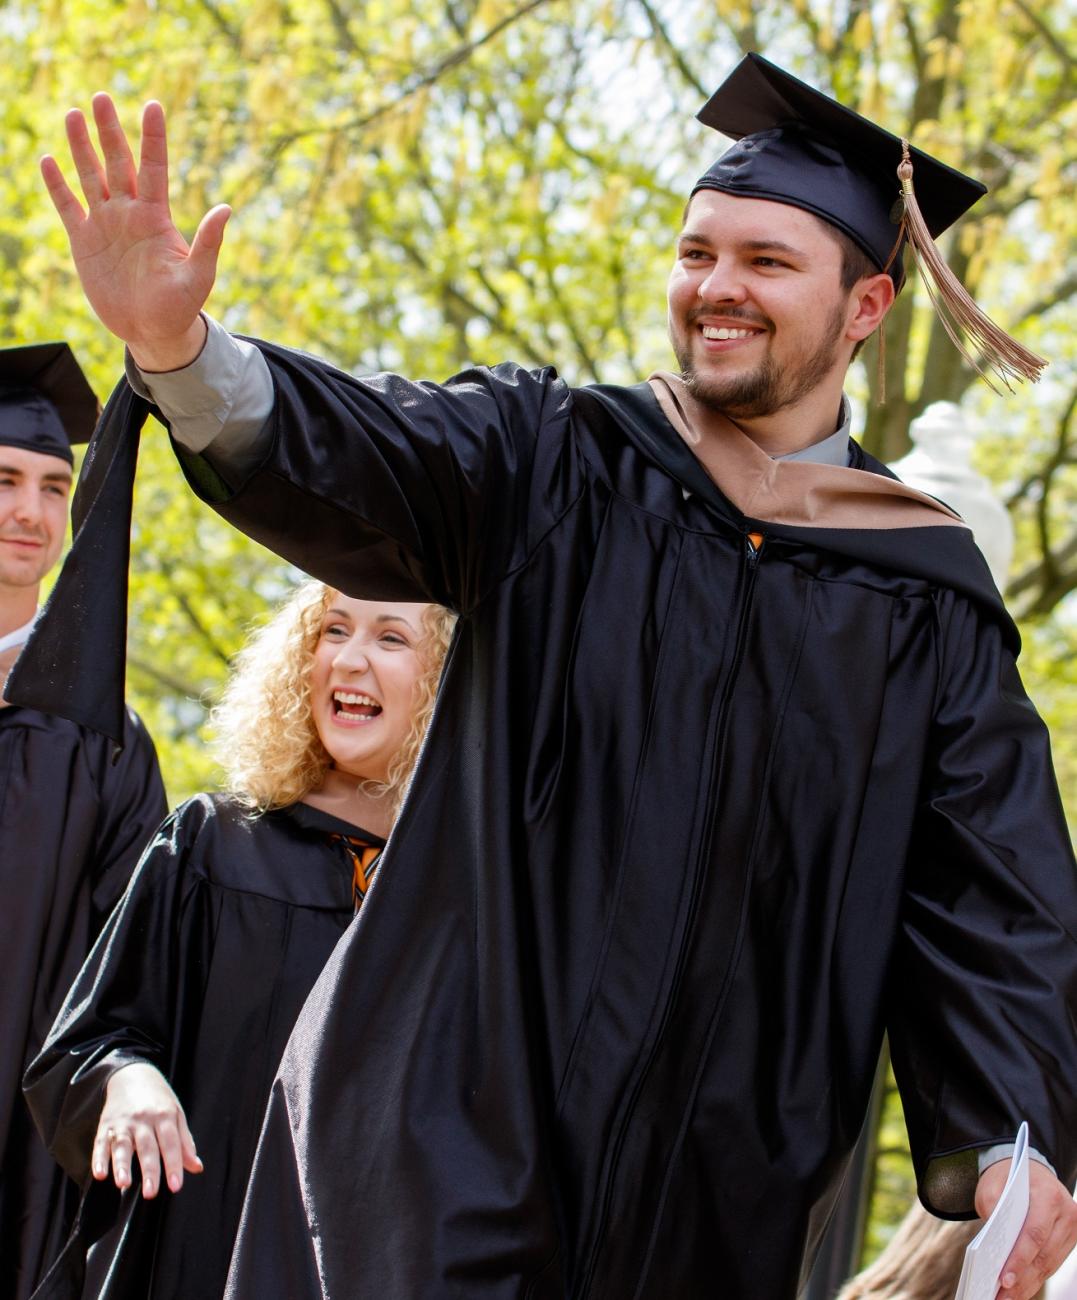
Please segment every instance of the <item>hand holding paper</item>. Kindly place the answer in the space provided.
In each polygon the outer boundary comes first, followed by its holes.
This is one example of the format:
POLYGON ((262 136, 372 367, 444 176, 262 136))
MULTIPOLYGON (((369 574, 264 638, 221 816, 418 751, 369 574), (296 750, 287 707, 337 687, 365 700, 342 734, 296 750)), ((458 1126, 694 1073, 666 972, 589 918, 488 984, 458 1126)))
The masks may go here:
POLYGON ((968 1249, 974 1257, 983 1255, 984 1264, 966 1263, 957 1300, 1031 1300, 1077 1243, 1077 1208, 1069 1192, 1044 1164, 1027 1160, 1028 1130, 1023 1124, 1013 1158, 991 1166, 981 1175, 976 1194, 976 1209, 983 1218, 991 1218, 968 1249), (987 1273, 1016 1218, 1017 1230, 1007 1259, 1002 1253, 1001 1275, 987 1273), (989 1245, 977 1245, 986 1237, 989 1245), (1019 1215, 1013 1206, 1023 1206, 1019 1215))
POLYGON ((967 1247, 956 1300, 995 1300, 1003 1269, 1017 1241, 1026 1218, 1029 1206, 1028 1137, 1027 1124, 1023 1123, 1019 1129, 1006 1181, 987 1222, 967 1247))

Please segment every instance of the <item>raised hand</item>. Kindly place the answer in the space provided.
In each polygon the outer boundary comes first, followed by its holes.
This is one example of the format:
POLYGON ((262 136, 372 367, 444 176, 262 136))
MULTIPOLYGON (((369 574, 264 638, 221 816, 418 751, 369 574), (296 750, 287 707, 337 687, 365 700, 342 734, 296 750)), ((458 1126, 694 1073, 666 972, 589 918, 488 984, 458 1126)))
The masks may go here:
POLYGON ((163 1160, 165 1180, 171 1191, 178 1192, 182 1186, 184 1172, 201 1173, 203 1168, 181 1104, 164 1076, 149 1063, 132 1063, 116 1071, 109 1080, 91 1155, 91 1173, 100 1182, 108 1177, 111 1162, 114 1183, 121 1190, 131 1185, 133 1160, 137 1156, 141 1173, 141 1191, 146 1200, 155 1197, 161 1184, 161 1165, 163 1160))
POLYGON ((188 364, 201 350, 206 330, 199 314, 214 284, 218 254, 230 211, 226 204, 214 207, 203 217, 190 247, 172 221, 168 196, 167 140, 162 105, 152 101, 144 108, 140 157, 138 169, 110 96, 99 92, 92 102, 103 162, 94 147, 82 111, 70 110, 65 121, 70 150, 87 206, 85 210, 51 155, 41 159, 42 176, 69 238, 74 260, 86 296, 102 323, 128 345, 137 364, 144 370, 172 370, 188 364))

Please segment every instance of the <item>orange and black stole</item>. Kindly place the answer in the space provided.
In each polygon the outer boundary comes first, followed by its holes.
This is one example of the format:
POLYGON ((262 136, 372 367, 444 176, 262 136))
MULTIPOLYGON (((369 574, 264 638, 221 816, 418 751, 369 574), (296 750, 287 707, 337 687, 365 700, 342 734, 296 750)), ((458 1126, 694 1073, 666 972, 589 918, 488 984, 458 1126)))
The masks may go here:
POLYGON ((329 838, 331 842, 340 842, 353 867, 353 890, 355 911, 358 912, 373 879, 382 850, 382 846, 373 846, 361 838, 339 834, 331 834, 329 838))

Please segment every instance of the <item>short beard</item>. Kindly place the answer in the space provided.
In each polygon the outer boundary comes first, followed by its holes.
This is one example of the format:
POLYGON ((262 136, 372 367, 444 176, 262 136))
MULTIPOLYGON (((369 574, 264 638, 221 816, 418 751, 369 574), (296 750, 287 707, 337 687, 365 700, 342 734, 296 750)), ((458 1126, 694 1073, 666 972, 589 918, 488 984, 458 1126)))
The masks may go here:
POLYGON ((714 375, 700 375, 692 368, 689 346, 673 347, 689 394, 702 405, 734 418, 750 419, 768 416, 797 403, 819 385, 834 366, 845 321, 844 304, 838 304, 827 319, 823 339, 812 353, 797 364, 781 368, 769 354, 754 371, 726 378, 714 375))

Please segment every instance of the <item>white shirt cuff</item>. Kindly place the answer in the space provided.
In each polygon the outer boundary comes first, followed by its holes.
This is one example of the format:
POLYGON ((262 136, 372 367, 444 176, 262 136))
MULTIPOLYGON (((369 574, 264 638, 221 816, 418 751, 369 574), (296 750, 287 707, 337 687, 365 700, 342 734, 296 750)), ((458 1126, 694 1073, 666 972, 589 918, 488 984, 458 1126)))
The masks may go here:
MULTIPOLYGON (((1001 1160, 1008 1159, 1012 1156, 1015 1144, 1005 1142, 977 1152, 978 1166, 978 1172, 981 1176, 989 1166, 1001 1160)), ((1050 1170, 1052 1174, 1056 1174, 1054 1167, 1036 1149, 1029 1147, 1029 1158, 1038 1162, 1050 1170)))
POLYGON ((157 406, 168 421, 175 440, 190 451, 204 454, 219 469, 241 470, 252 467, 261 458, 268 435, 265 425, 274 403, 273 380, 261 352, 251 344, 233 337, 217 322, 204 313, 208 335, 200 355, 185 368, 166 372, 142 372, 127 352, 124 366, 131 388, 157 406))

